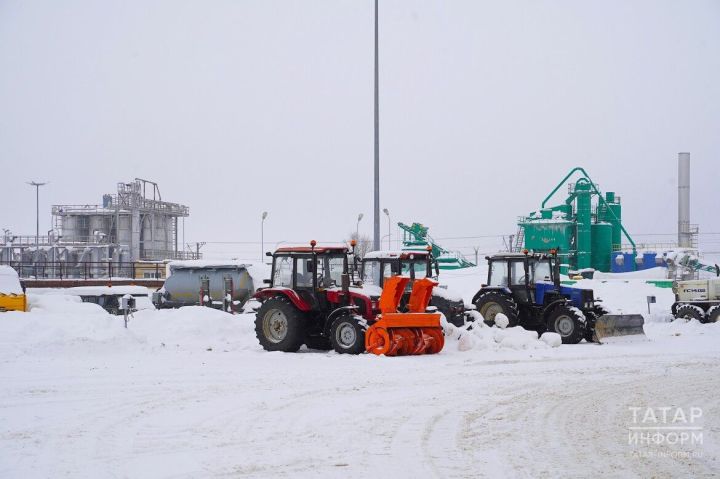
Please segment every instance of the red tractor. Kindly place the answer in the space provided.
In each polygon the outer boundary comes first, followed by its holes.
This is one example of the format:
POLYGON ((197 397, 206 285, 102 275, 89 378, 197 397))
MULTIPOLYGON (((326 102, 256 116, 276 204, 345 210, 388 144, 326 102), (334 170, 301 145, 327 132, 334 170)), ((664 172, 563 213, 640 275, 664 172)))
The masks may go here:
POLYGON ((351 284, 349 261, 350 249, 346 246, 318 246, 313 240, 309 246, 283 247, 270 254, 273 258, 271 279, 265 281, 269 286, 258 291, 254 297, 263 304, 258 308, 255 323, 256 336, 265 350, 295 352, 304 344, 313 349, 329 350, 333 349, 339 353, 359 354, 365 351, 365 332, 369 323, 374 322, 378 313, 378 297, 371 298, 363 289, 351 284))

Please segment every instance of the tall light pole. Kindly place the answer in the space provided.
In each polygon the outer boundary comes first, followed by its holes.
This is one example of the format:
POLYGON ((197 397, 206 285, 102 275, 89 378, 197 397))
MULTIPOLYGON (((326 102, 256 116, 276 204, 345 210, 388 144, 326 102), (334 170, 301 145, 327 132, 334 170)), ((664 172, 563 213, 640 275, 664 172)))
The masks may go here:
POLYGON ((391 220, 388 209, 384 207, 383 212, 387 217, 388 219, 388 249, 390 250, 392 249, 391 244, 391 220))
POLYGON ((264 248, 264 222, 268 215, 268 211, 264 211, 262 214, 261 219, 261 264, 264 260, 264 253, 265 255, 264 248))
POLYGON ((33 181, 26 183, 32 186, 36 187, 36 250, 39 250, 39 187, 47 184, 47 182, 42 183, 33 181))
POLYGON ((356 231, 356 235, 355 239, 359 242, 359 224, 362 219, 363 219, 364 215, 363 213, 359 213, 358 218, 357 216, 356 231))
POLYGON ((378 0, 375 0, 374 33, 374 107, 374 223, 373 246, 375 251, 380 250, 380 217, 379 206, 380 202, 379 185, 379 82, 378 37, 378 0))

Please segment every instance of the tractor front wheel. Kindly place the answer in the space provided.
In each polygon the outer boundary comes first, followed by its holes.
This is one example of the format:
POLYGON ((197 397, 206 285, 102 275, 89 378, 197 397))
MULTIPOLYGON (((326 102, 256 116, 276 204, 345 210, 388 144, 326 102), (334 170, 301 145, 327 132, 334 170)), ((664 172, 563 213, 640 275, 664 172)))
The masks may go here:
POLYGON ((707 315, 707 321, 708 323, 712 323, 719 322, 720 320, 720 305, 716 305, 709 309, 707 315))
POLYGON ((486 324, 493 326, 495 321, 495 317, 501 313, 507 317, 509 322, 508 327, 518 326, 518 308, 517 304, 512 297, 493 291, 481 294, 475 302, 476 309, 482 316, 486 324))
POLYGON ((690 320, 695 319, 701 322, 705 322, 705 313, 702 308, 695 305, 689 304, 683 304, 677 307, 675 317, 678 319, 683 319, 690 320))
POLYGON ((358 319, 349 314, 343 314, 334 321, 330 328, 330 342, 333 348, 337 353, 344 354, 362 354, 365 350, 365 329, 358 319))
POLYGON ((560 334, 563 344, 577 344, 586 336, 586 319, 582 312, 576 308, 565 305, 559 305, 549 315, 547 323, 547 330, 560 334))
POLYGON ((258 310, 256 315, 255 326, 256 335, 261 345, 265 350, 270 351, 296 352, 304 342, 306 324, 304 316, 290 301, 280 295, 266 300, 258 310))

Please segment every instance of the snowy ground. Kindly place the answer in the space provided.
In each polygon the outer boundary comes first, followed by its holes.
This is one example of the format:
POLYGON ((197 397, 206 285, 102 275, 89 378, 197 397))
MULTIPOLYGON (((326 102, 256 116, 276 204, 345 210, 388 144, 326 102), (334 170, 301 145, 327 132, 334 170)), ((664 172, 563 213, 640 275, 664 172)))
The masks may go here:
MULTIPOLYGON (((666 322, 673 293, 633 280, 629 281, 583 281, 584 286, 593 287, 611 309, 647 313, 645 297, 652 293, 659 299, 645 327, 650 341, 628 344, 584 344, 551 348, 520 331, 484 328, 472 337, 469 350, 459 350, 469 342, 452 335, 440 355, 396 358, 340 355, 313 351, 290 354, 263 352, 255 340, 251 315, 229 315, 199 307, 136 313, 126 331, 121 318, 107 315, 99 307, 59 295, 31 295, 32 313, 6 313, 0 317, 0 477, 436 477, 705 477, 720 473, 720 403, 716 397, 720 386, 720 324, 666 322), (628 445, 629 428, 635 425, 631 408, 700 408, 702 415, 692 426, 702 428, 703 444, 628 445)), ((468 300, 483 278, 479 271, 466 271, 444 274, 447 282, 468 300)))

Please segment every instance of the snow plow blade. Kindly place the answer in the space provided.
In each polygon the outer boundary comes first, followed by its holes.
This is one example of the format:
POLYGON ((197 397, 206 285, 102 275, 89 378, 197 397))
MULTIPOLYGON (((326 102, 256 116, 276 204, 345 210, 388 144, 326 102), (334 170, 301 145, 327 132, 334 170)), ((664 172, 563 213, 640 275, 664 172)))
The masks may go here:
POLYGON ((594 341, 600 343, 617 342, 617 338, 622 338, 623 342, 630 340, 630 341, 639 339, 643 340, 647 339, 643 328, 644 320, 643 316, 638 314, 622 315, 612 315, 608 314, 602 316, 596 320, 593 336, 594 341))
POLYGON ((426 309, 431 297, 432 289, 437 283, 429 279, 425 278, 415 281, 407 306, 408 312, 398 312, 397 308, 410 278, 398 276, 393 276, 385 280, 385 284, 380 300, 380 314, 377 321, 366 330, 365 341, 366 351, 377 355, 393 356, 435 354, 441 351, 444 346, 444 337, 439 313, 427 313, 426 309))

